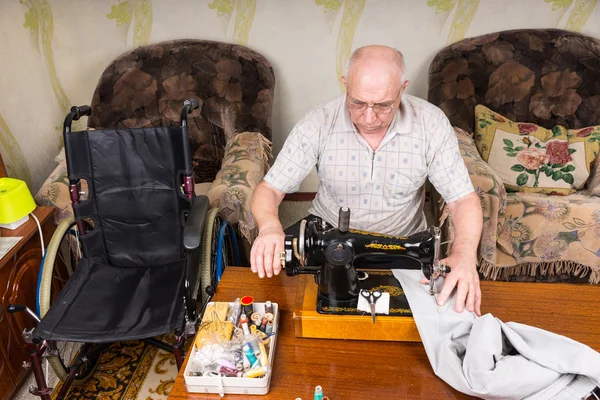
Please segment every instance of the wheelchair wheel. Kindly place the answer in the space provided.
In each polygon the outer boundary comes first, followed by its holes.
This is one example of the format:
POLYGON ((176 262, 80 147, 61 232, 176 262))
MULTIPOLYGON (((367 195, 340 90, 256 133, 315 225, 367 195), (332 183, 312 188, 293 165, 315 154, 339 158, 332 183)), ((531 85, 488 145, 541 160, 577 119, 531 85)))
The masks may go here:
POLYGON ((213 207, 209 212, 207 216, 202 239, 202 251, 200 267, 201 269, 199 286, 202 292, 202 305, 206 302, 208 295, 206 291, 207 286, 212 286, 215 290, 225 267, 229 265, 239 265, 240 261, 235 232, 232 225, 220 216, 218 207, 213 207))
MULTIPOLYGON (((60 222, 48 246, 44 259, 38 292, 39 312, 40 317, 43 318, 58 294, 72 274, 83 254, 79 240, 79 235, 74 217, 72 216, 60 222)), ((80 351, 86 352, 97 345, 71 342, 67 343, 48 342, 49 349, 48 362, 59 379, 65 382, 69 372, 69 366, 77 360, 77 356, 80 351)), ((93 373, 97 365, 100 355, 88 359, 80 364, 73 385, 80 385, 86 382, 93 373)), ((84 221, 85 228, 91 230, 92 226, 84 221)))
POLYGON ((201 242, 201 255, 199 280, 196 284, 196 289, 192 292, 197 296, 199 290, 201 291, 202 305, 206 302, 208 295, 205 290, 209 286, 216 287, 216 256, 217 240, 219 229, 222 219, 219 213, 219 207, 214 207, 210 209, 206 219, 201 242))

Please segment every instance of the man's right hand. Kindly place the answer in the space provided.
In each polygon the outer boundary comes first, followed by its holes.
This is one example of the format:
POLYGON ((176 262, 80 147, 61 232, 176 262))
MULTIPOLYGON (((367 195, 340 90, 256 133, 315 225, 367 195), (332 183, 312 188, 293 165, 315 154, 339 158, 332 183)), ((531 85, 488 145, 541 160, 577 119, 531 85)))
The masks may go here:
POLYGON ((284 251, 284 243, 285 235, 281 225, 276 226, 272 226, 261 229, 258 236, 253 243, 250 254, 251 270, 256 273, 262 279, 265 275, 269 278, 280 273, 282 269, 280 259, 280 253, 284 251))

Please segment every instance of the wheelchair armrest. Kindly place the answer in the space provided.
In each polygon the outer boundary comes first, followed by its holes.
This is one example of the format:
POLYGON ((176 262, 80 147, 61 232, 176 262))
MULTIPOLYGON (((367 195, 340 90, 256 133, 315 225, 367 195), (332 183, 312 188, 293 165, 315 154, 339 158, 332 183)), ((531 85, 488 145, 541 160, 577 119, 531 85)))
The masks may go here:
POLYGON ((208 214, 209 206, 208 196, 203 195, 194 197, 191 210, 185 222, 183 233, 183 243, 186 250, 191 251, 196 249, 199 247, 205 223, 206 215, 208 214))

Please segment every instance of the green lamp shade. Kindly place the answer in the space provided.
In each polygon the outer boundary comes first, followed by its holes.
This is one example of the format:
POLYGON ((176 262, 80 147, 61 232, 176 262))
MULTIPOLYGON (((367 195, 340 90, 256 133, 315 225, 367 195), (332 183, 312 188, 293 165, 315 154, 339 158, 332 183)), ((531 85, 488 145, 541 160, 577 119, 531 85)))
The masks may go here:
POLYGON ((9 178, 0 178, 0 224, 10 224, 23 218, 37 208, 35 202, 25 182, 17 179, 9 178))

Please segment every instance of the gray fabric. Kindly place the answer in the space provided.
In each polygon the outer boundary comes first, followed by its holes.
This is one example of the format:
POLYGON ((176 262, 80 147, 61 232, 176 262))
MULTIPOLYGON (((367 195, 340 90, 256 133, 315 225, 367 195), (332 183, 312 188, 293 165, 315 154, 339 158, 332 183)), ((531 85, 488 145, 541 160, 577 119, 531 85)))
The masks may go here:
MULTIPOLYGON (((436 375, 460 392, 485 399, 578 400, 587 397, 594 387, 600 385, 600 353, 583 344, 551 332, 514 322, 504 323, 490 314, 479 317, 467 311, 460 313, 454 311, 454 296, 442 307, 437 306, 434 298, 427 293, 428 286, 419 283, 423 273, 416 270, 393 270, 394 275, 400 283, 406 295, 428 357, 436 375)), ((441 277, 435 284, 439 288, 444 284, 441 277)))

